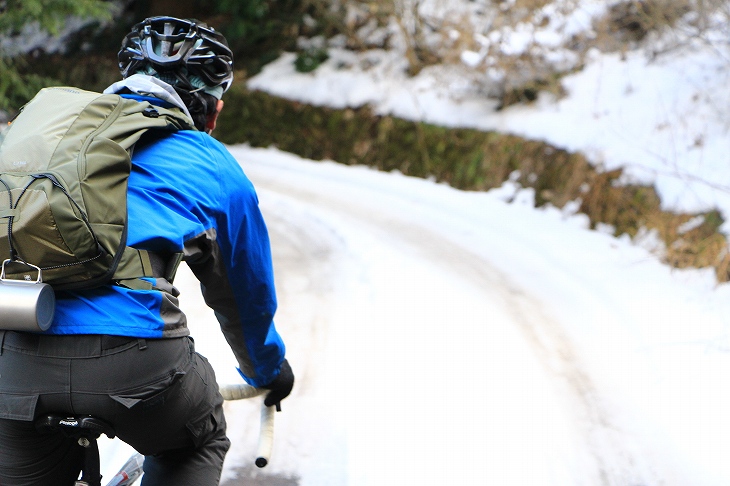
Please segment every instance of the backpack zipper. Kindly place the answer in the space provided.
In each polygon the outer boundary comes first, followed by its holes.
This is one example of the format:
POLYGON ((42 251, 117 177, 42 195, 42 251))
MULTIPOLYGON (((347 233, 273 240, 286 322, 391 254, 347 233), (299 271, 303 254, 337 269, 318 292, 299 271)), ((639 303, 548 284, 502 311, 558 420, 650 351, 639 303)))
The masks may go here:
POLYGON ((95 139, 96 135, 104 130, 115 121, 119 118, 119 114, 123 109, 123 103, 119 102, 118 103, 102 124, 87 137, 82 146, 78 156, 78 166, 82 169, 78 179, 82 180, 86 175, 86 151, 91 143, 95 139))

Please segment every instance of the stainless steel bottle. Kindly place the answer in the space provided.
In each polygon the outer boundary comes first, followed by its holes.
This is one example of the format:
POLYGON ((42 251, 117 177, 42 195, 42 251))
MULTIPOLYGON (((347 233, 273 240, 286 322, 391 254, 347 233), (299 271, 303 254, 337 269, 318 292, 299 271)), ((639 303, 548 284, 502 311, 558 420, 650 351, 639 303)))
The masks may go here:
POLYGON ((0 271, 0 329, 23 331, 46 331, 51 325, 55 311, 55 295, 51 286, 42 282, 40 268, 27 264, 37 270, 38 276, 36 280, 17 280, 5 278, 5 266, 11 260, 5 260, 0 271))

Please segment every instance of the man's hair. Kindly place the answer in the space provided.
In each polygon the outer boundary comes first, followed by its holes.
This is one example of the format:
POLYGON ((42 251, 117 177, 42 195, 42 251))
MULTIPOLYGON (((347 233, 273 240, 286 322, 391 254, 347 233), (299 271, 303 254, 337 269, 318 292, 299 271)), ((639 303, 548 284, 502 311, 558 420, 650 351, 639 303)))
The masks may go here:
POLYGON ((209 116, 216 114, 218 99, 211 95, 200 91, 192 92, 174 86, 176 91, 188 109, 193 120, 195 127, 201 131, 205 131, 209 116))

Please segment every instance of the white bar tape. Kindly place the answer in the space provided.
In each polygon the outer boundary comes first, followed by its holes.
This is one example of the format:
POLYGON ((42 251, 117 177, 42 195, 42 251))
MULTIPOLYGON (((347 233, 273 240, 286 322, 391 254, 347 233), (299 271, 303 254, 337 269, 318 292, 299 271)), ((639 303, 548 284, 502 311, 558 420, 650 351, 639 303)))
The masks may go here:
MULTIPOLYGON (((273 449, 274 427, 274 422, 276 406, 266 407, 262 401, 260 419, 260 429, 257 452, 257 457, 254 463, 260 468, 265 467, 269 462, 273 449)), ((220 392, 225 400, 235 400, 252 398, 269 392, 265 389, 256 388, 247 384, 229 384, 220 386, 220 392)))

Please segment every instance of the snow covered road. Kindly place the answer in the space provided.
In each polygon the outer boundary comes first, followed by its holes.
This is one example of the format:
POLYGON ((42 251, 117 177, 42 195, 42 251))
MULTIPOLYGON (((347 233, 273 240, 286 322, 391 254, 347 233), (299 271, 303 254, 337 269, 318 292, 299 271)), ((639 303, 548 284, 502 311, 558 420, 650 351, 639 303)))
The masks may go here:
MULTIPOLYGON (((275 150, 231 147, 257 189, 271 235, 279 297, 278 328, 285 339, 298 383, 277 418, 274 455, 264 470, 253 468, 259 404, 253 400, 226 404, 232 446, 224 470, 223 486, 322 486, 442 485, 546 486, 720 486, 730 483, 730 466, 724 454, 730 447, 730 394, 725 389, 730 370, 730 342, 726 318, 730 311, 730 287, 716 285, 708 271, 673 272, 647 252, 626 240, 587 230, 584 217, 555 209, 534 210, 530 192, 509 186, 487 193, 466 193, 427 181, 355 167, 307 161, 275 150)), ((235 361, 190 272, 183 265, 176 281, 198 350, 212 361, 220 382, 239 382, 235 361)), ((130 453, 119 441, 102 441, 103 472, 108 478, 130 453)))
MULTIPOLYGON (((491 484, 496 485, 661 485, 714 484, 693 482, 697 472, 682 459, 640 407, 653 386, 648 359, 625 346, 636 341, 626 337, 627 308, 611 305, 611 295, 605 295, 555 255, 574 256, 579 269, 582 259, 617 247, 615 240, 568 223, 568 230, 552 234, 525 218, 526 205, 505 205, 498 197, 467 193, 394 174, 305 161, 271 150, 241 148, 233 149, 256 186, 272 237, 280 304, 276 322, 289 347, 288 355, 298 376, 295 392, 277 418, 277 443, 271 465, 261 472, 239 469, 250 463, 257 414, 252 404, 229 404, 230 430, 234 445, 227 462, 226 478, 274 475, 281 485, 491 484), (570 230, 598 239, 596 248, 571 248, 570 230), (556 309, 566 302, 574 302, 570 309, 556 309)), ((196 330, 206 318, 194 315, 201 307, 195 303, 190 318, 199 348, 223 373, 220 380, 236 379, 215 332, 196 330)), ((621 258, 608 254, 608 259, 623 265, 621 258)), ((188 303, 195 289, 185 290, 188 303)))

